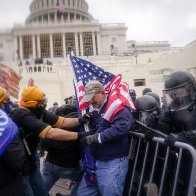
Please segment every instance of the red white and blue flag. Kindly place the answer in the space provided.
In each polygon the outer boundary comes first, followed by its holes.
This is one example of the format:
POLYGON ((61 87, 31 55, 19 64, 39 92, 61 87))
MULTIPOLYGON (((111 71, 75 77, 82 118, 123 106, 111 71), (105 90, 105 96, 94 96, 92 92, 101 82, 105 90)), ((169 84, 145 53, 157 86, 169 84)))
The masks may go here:
POLYGON ((84 95, 85 91, 85 86, 89 81, 94 80, 98 80, 104 85, 105 93, 108 94, 108 100, 104 117, 107 121, 111 122, 115 115, 117 113, 125 106, 129 107, 135 110, 135 108, 132 100, 129 93, 129 85, 124 82, 121 81, 122 77, 120 74, 116 76, 110 73, 105 71, 101 68, 89 62, 77 57, 71 56, 70 59, 71 60, 72 68, 74 76, 74 82, 76 90, 76 95, 77 97, 80 110, 81 111, 85 110, 90 104, 90 102, 82 102, 82 99, 84 95))
MULTIPOLYGON (((76 95, 77 100, 79 107, 80 112, 84 113, 85 109, 90 105, 90 102, 84 104, 82 101, 85 91, 85 87, 88 82, 92 80, 97 80, 101 82, 104 86, 105 93, 108 94, 108 99, 104 116, 103 116, 107 121, 111 122, 115 115, 125 106, 135 109, 134 105, 131 98, 129 94, 129 88, 127 84, 121 81, 121 75, 116 76, 106 71, 90 62, 84 60, 78 57, 70 56, 70 60, 73 73, 74 77, 74 84, 76 95)), ((94 178, 95 180, 95 172, 96 170, 94 157, 93 157, 89 146, 84 148, 83 159, 83 166, 85 173, 84 175, 86 180, 87 184, 91 184, 95 183, 94 178)))
POLYGON ((0 64, 0 86, 3 87, 8 90, 9 94, 15 98, 18 98, 19 90, 20 90, 19 87, 19 83, 22 77, 16 73, 13 69, 6 65, 0 64))

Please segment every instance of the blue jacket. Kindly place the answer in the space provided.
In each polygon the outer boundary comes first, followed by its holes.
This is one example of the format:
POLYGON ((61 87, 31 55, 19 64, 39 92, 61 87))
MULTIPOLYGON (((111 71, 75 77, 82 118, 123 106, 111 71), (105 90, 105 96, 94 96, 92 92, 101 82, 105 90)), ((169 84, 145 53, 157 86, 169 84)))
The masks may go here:
POLYGON ((111 123, 105 120, 103 117, 105 109, 105 105, 98 114, 94 116, 93 120, 90 125, 90 127, 94 129, 97 128, 96 133, 100 133, 101 142, 103 143, 99 144, 95 144, 90 147, 95 158, 95 159, 103 161, 110 160, 117 158, 123 157, 128 155, 129 151, 130 144, 129 143, 129 132, 132 122, 132 116, 131 111, 128 107, 124 107, 119 113, 118 112, 111 123))

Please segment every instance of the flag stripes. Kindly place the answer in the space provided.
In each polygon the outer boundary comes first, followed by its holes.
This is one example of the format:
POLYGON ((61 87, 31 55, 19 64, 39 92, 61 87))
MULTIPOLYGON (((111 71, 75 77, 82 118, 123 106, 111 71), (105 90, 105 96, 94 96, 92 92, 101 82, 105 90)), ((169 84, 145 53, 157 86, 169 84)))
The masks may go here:
POLYGON ((0 86, 3 87, 8 90, 9 94, 14 97, 17 98, 18 98, 19 90, 19 83, 22 77, 19 75, 12 69, 8 66, 6 65, 0 64, 0 86))

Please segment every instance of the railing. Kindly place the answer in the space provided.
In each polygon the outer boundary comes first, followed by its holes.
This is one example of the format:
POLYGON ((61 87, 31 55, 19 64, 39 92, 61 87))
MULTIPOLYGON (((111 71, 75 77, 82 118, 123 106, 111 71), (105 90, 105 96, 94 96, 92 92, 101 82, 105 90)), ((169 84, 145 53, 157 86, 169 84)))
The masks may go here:
POLYGON ((36 65, 25 65, 19 66, 19 74, 24 75, 22 74, 30 73, 28 74, 33 73, 56 73, 57 70, 55 69, 57 68, 52 65, 36 64, 38 65, 34 64, 36 65))
POLYGON ((196 182, 196 150, 191 146, 187 144, 179 142, 175 142, 175 147, 171 148, 164 144, 164 139, 156 137, 154 137, 152 141, 144 141, 144 135, 140 133, 131 132, 131 141, 129 157, 129 169, 125 185, 124 195, 129 196, 139 196, 143 195, 152 196, 192 196, 195 194, 196 182))

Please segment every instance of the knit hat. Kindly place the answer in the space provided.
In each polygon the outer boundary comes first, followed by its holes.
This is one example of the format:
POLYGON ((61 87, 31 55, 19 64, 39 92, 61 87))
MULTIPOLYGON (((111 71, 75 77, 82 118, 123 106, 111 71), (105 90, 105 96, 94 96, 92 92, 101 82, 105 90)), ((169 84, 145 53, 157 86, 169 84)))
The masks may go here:
POLYGON ((30 86, 26 88, 23 91, 21 96, 22 100, 22 106, 29 107, 35 107, 38 103, 38 101, 42 100, 44 98, 45 94, 42 90, 34 86, 30 86))
POLYGON ((9 97, 9 93, 5 88, 1 87, 0 88, 0 103, 8 97, 9 97))
POLYGON ((88 82, 85 87, 85 94, 82 100, 82 102, 87 102, 91 101, 92 97, 93 99, 94 94, 100 92, 104 90, 104 86, 98 81, 94 80, 89 82, 88 82))

